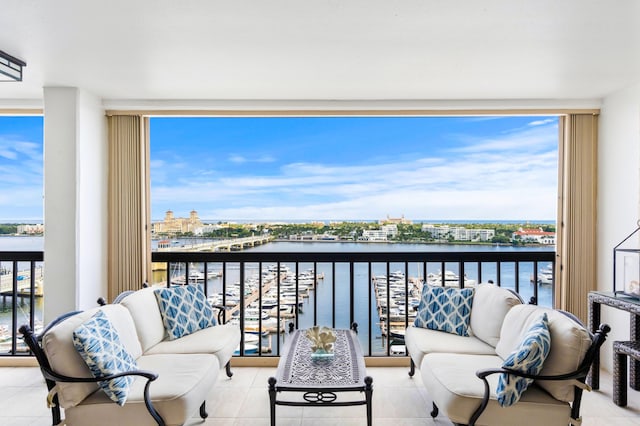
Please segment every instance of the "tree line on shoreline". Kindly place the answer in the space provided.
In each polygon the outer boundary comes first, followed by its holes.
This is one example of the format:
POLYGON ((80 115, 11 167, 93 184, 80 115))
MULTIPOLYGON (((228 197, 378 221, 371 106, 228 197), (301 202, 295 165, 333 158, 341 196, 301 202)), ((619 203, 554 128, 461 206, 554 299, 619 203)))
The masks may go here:
MULTIPOLYGON (((292 237, 305 237, 309 239, 316 237, 334 238, 343 241, 360 241, 364 230, 380 229, 380 224, 376 222, 338 222, 329 224, 321 223, 265 224, 245 224, 219 223, 219 228, 197 236, 190 232, 180 234, 162 235, 156 237, 187 238, 191 237, 223 239, 247 237, 258 234, 268 234, 276 239, 288 240, 292 237)), ((531 242, 517 241, 512 241, 512 234, 521 228, 530 229, 541 229, 546 232, 556 232, 555 224, 531 223, 448 223, 444 222, 433 225, 438 226, 463 227, 469 229, 493 229, 496 233, 491 241, 472 241, 473 243, 496 244, 532 244, 531 242)), ((447 238, 434 238, 431 233, 422 230, 422 223, 415 224, 397 224, 397 234, 393 237, 389 237, 387 241, 394 242, 437 243, 458 242, 451 237, 447 238)), ((471 241, 463 241, 467 244, 471 241)))

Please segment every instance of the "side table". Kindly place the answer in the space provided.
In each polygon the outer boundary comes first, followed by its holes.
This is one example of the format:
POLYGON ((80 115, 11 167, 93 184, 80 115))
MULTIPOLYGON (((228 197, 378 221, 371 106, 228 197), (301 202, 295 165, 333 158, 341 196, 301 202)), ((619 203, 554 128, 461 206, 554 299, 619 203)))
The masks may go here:
MULTIPOLYGON (((601 322, 601 305, 610 306, 630 313, 630 341, 640 341, 640 300, 632 297, 621 294, 616 294, 612 292, 605 292, 593 291, 588 294, 589 322, 589 329, 594 334, 601 322)), ((640 362, 631 358, 629 366, 629 386, 635 390, 640 390, 640 362)), ((599 352, 595 357, 586 382, 594 389, 599 389, 599 379, 600 357, 599 352)))

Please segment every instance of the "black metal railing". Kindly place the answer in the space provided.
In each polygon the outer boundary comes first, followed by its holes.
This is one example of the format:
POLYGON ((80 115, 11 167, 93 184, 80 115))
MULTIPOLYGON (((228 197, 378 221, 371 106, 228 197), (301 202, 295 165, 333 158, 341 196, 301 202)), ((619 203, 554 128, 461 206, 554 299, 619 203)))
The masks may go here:
MULTIPOLYGON (((238 356, 277 356, 290 331, 315 325, 325 325, 336 328, 349 328, 353 322, 359 323, 359 339, 367 356, 390 356, 403 353, 402 331, 412 322, 418 300, 415 295, 426 280, 435 285, 454 285, 462 287, 490 281, 518 292, 527 301, 553 306, 553 276, 549 277, 555 262, 555 251, 471 252, 264 252, 243 251, 239 252, 152 252, 152 261, 160 270, 154 272, 153 284, 170 286, 196 282, 206 283, 205 290, 213 303, 227 306, 226 319, 237 322, 244 331, 238 356)), ((0 252, 0 355, 18 356, 30 354, 17 333, 18 327, 27 323, 37 332, 42 326, 44 278, 42 274, 43 252, 0 252)))
POLYGON ((481 282, 490 282, 513 289, 527 302, 553 306, 553 275, 555 251, 523 251, 508 252, 211 252, 152 252, 152 261, 159 270, 154 273, 154 284, 170 286, 196 282, 207 283, 204 290, 213 303, 227 306, 227 319, 238 323, 244 331, 238 355, 264 356, 279 355, 281 346, 291 330, 316 325, 324 325, 336 328, 349 328, 352 323, 359 323, 359 337, 366 356, 387 356, 404 354, 403 330, 413 321, 421 287, 425 281, 435 285, 471 286, 481 282), (252 333, 258 333, 257 341, 252 333))
POLYGON ((29 355, 28 349, 19 336, 18 327, 24 324, 29 324, 32 329, 38 331, 42 329, 42 297, 43 277, 42 273, 43 251, 20 251, 14 252, 0 251, 0 356, 29 355))

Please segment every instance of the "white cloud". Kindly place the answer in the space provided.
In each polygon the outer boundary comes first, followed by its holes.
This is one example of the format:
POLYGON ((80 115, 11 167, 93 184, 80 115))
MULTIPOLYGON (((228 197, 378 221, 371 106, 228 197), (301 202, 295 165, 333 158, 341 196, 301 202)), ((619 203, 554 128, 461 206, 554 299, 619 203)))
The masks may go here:
POLYGON ((488 219, 527 218, 555 218, 556 164, 556 151, 537 154, 507 152, 469 153, 450 160, 427 158, 406 162, 393 162, 363 166, 329 166, 320 164, 296 163, 284 167, 281 174, 270 176, 223 177, 205 183, 189 182, 179 189, 168 187, 153 187, 154 203, 170 203, 174 206, 188 204, 201 199, 204 207, 214 203, 213 218, 232 219, 307 219, 374 218, 390 212, 404 212, 405 216, 419 218, 467 218, 488 219), (547 194, 547 202, 541 199, 541 193, 547 194))
POLYGON ((530 126, 538 126, 555 123, 557 122, 557 118, 547 118, 549 119, 540 120, 536 120, 529 123, 527 124, 530 126))
MULTIPOLYGON (((437 150, 425 150, 424 155, 398 156, 391 148, 387 157, 377 157, 368 164, 348 165, 325 164, 318 162, 296 162, 283 165, 279 170, 261 174, 249 172, 236 176, 210 170, 175 182, 167 181, 152 187, 153 202, 162 212, 153 211, 156 218, 169 208, 175 210, 184 205, 194 206, 201 216, 208 219, 250 220, 357 219, 375 219, 390 214, 419 219, 484 219, 488 220, 527 219, 553 219, 556 215, 557 173, 557 136, 555 119, 533 121, 522 127, 492 138, 482 138, 466 135, 452 135, 451 149, 441 145, 437 150)), ((264 160, 271 157, 250 158, 236 154, 235 163, 264 160)))

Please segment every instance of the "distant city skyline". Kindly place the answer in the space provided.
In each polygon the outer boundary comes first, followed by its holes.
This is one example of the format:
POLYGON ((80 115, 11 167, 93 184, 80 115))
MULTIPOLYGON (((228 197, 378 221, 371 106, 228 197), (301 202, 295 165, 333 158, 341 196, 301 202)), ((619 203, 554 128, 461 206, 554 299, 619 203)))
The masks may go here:
MULTIPOLYGON (((556 216, 558 139, 558 118, 553 116, 503 117, 478 116, 474 117, 356 117, 182 118, 156 117, 151 119, 151 213, 153 221, 162 219, 166 210, 173 210, 176 216, 185 217, 194 208, 205 221, 265 222, 270 221, 352 220, 359 221, 403 216, 419 221, 554 221, 556 216)), ((0 124, 0 221, 41 223, 43 214, 43 117, 19 117, 1 116, 0 124)))

